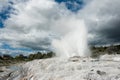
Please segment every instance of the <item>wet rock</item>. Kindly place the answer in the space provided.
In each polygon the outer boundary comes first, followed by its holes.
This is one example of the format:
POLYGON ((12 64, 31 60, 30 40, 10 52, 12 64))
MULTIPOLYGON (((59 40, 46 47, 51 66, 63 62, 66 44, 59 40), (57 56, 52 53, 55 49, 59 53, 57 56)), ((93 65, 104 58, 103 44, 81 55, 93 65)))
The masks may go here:
POLYGON ((80 61, 80 56, 74 56, 70 58, 69 57, 69 61, 76 62, 80 61))
POLYGON ((12 72, 2 72, 4 73, 0 73, 0 80, 7 80, 7 78, 9 78, 12 72))
POLYGON ((83 62, 86 62, 86 60, 83 60, 83 62))
MULTIPOLYGON (((7 66, 5 67, 0 67, 0 70, 3 72, 0 72, 0 80, 14 80, 14 78, 15 78, 20 75, 21 75, 21 71, 18 69, 12 69, 11 66, 7 66)), ((16 65, 16 67, 17 67, 17 66, 16 65)), ((14 66, 14 68, 15 68, 15 67, 14 66)), ((17 78, 17 80, 18 80, 18 79, 17 78)))
POLYGON ((0 73, 5 71, 1 70, 0 69, 0 73))
POLYGON ((106 72, 98 70, 95 72, 100 75, 105 75, 106 73, 106 72))
POLYGON ((93 71, 94 71, 94 69, 90 70, 93 71))

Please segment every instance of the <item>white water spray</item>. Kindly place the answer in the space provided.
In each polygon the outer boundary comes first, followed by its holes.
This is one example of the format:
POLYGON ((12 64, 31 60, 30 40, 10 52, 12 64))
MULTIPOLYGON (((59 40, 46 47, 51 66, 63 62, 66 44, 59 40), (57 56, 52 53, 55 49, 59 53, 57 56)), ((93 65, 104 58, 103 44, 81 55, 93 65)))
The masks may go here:
MULTIPOLYGON (((68 20, 67 20, 64 27, 69 27, 69 31, 67 32, 62 36, 60 37, 62 38, 53 40, 52 45, 54 48, 54 50, 57 54, 57 56, 64 57, 68 57, 79 56, 83 57, 88 56, 90 56, 90 52, 88 47, 87 38, 87 30, 85 24, 83 20, 75 19, 76 18, 68 20)), ((64 31, 64 28, 63 29, 64 31)))

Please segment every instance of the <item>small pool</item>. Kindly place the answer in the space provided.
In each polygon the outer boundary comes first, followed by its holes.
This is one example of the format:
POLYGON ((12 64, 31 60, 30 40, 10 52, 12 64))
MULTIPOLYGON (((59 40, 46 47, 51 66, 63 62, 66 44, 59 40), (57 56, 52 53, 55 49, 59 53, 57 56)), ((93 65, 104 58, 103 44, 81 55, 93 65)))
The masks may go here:
POLYGON ((16 71, 21 69, 21 66, 14 65, 12 66, 8 66, 7 68, 13 71, 16 71))

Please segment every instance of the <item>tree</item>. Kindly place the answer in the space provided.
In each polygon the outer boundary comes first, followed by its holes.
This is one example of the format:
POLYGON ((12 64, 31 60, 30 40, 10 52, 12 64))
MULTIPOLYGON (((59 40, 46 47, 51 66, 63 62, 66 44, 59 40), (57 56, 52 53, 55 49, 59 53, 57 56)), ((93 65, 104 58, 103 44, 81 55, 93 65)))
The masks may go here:
POLYGON ((3 58, 4 57, 0 56, 0 60, 3 60, 3 58))
POLYGON ((112 45, 108 47, 107 50, 108 54, 114 54, 118 52, 120 50, 115 46, 112 45))
POLYGON ((29 60, 33 60, 35 58, 34 54, 30 54, 28 57, 29 60))
POLYGON ((28 58, 22 54, 20 54, 20 55, 15 57, 16 60, 24 60, 28 58))
POLYGON ((48 57, 52 57, 55 56, 55 53, 51 52, 48 52, 47 55, 48 57))
POLYGON ((3 54, 3 59, 6 60, 10 60, 14 58, 8 54, 3 54))

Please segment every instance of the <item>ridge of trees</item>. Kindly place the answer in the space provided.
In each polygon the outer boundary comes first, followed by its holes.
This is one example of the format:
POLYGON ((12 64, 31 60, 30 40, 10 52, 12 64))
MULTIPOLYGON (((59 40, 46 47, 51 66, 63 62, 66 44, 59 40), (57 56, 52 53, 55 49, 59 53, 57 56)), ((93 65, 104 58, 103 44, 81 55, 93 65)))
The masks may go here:
POLYGON ((91 48, 92 57, 99 57, 100 55, 109 54, 109 55, 114 54, 120 54, 120 45, 111 45, 109 46, 101 46, 97 47, 93 46, 91 48))
MULTIPOLYGON (((43 59, 50 58, 56 55, 54 54, 56 53, 51 52, 45 53, 38 52, 34 54, 30 54, 27 56, 22 55, 24 54, 17 55, 19 56, 12 57, 12 56, 8 54, 4 54, 1 56, 0 57, 0 61, 19 61, 17 62, 22 61, 30 61, 36 59, 43 59)), ((93 46, 89 49, 91 49, 91 53, 92 53, 91 57, 99 57, 100 55, 109 54, 120 54, 120 45, 113 45, 109 46, 103 46, 97 47, 93 46)))
POLYGON ((20 54, 14 57, 12 57, 12 56, 8 54, 4 54, 0 56, 0 60, 5 60, 3 61, 7 60, 6 61, 8 60, 19 61, 28 61, 36 59, 41 59, 50 58, 56 55, 52 52, 49 52, 45 54, 46 53, 36 52, 38 53, 27 55, 29 56, 25 56, 22 54, 20 54))

